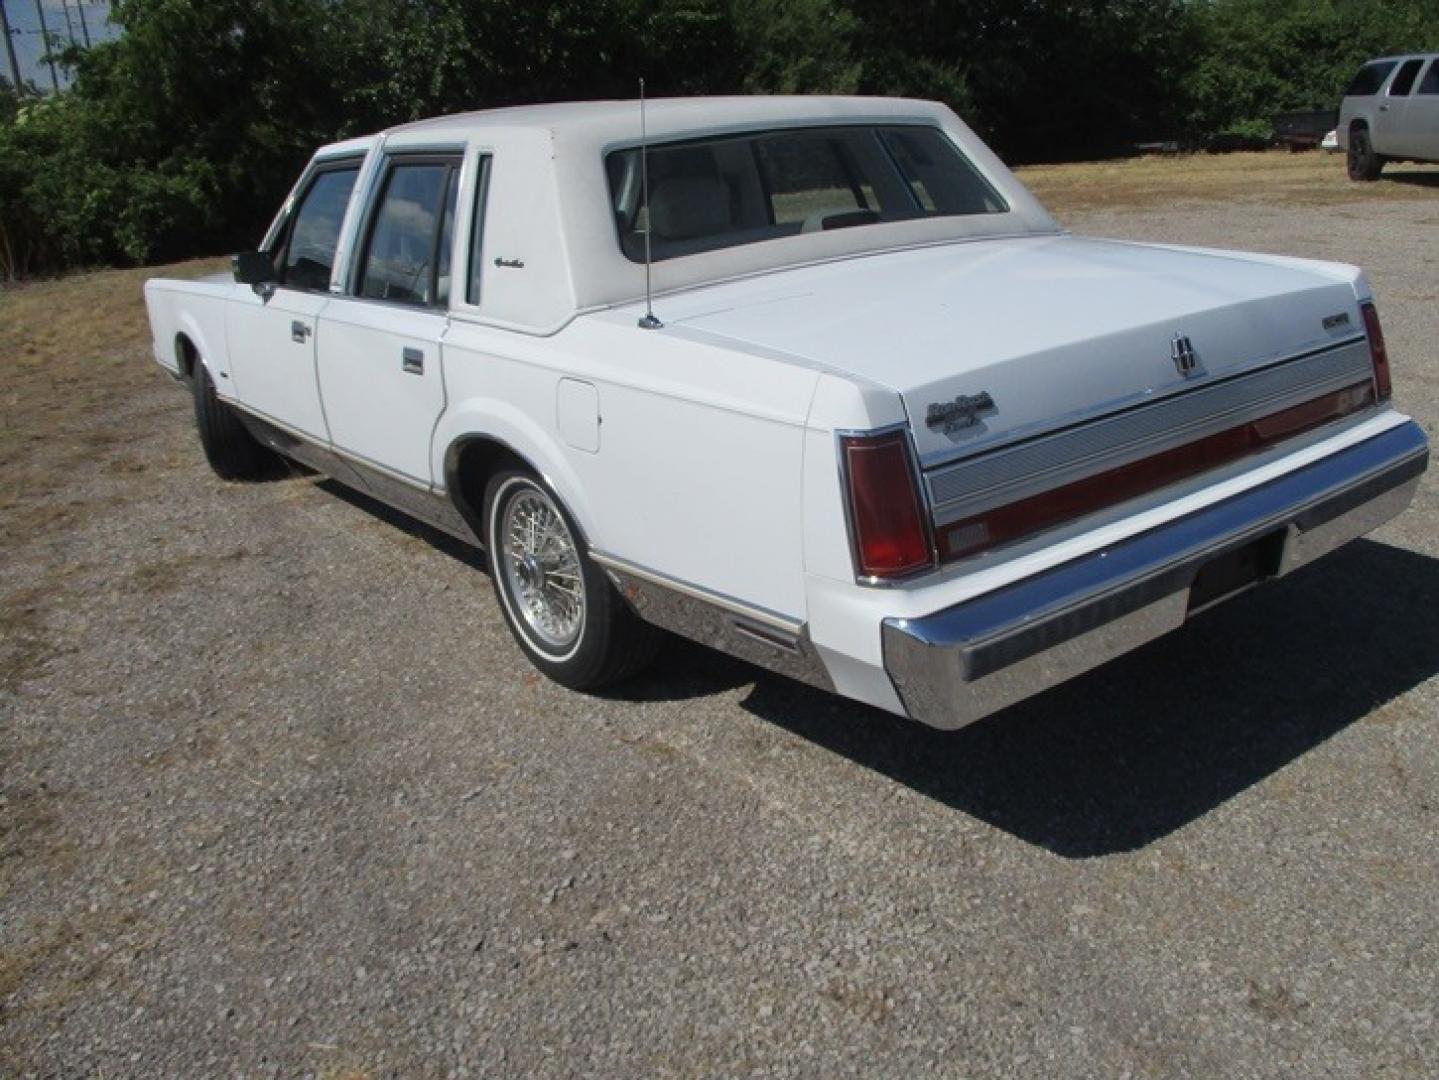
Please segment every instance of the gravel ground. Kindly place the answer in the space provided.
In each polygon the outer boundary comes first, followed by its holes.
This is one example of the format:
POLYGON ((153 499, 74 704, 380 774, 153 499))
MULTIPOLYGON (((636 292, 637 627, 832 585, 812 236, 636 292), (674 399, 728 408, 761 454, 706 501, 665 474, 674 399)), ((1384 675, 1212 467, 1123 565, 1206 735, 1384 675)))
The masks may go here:
MULTIPOLYGON (((676 642, 653 675, 605 699, 570 694, 531 673, 508 638, 476 556, 324 481, 298 476, 258 485, 223 485, 205 470, 182 394, 130 343, 118 363, 96 370, 118 388, 102 411, 71 413, 60 382, 48 403, 10 395, 6 420, 50 410, 10 478, 63 450, 73 464, 52 488, 14 483, 0 565, 5 635, 0 682, 0 1072, 12 1075, 814 1075, 867 1074, 1432 1076, 1439 1072, 1439 793, 1439 473, 1431 473, 1409 515, 1298 576, 1230 603, 1153 646, 974 728, 943 736, 676 642)), ((1434 432, 1439 396, 1439 189, 1415 199, 1319 208, 1249 202, 1068 214, 1075 231, 1338 258, 1368 266, 1381 302, 1402 404, 1434 432)))

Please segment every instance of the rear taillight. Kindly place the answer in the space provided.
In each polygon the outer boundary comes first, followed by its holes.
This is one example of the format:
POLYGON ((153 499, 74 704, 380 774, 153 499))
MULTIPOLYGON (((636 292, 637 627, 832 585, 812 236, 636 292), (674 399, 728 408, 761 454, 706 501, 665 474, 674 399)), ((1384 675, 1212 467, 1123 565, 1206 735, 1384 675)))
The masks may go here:
POLYGON ((876 435, 844 435, 840 439, 856 566, 858 576, 885 579, 903 577, 933 565, 933 556, 905 433, 897 431, 876 435))
POLYGON ((1375 305, 1371 302, 1361 302, 1361 311, 1369 343, 1378 400, 1390 399, 1392 388, 1389 361, 1382 329, 1375 305))

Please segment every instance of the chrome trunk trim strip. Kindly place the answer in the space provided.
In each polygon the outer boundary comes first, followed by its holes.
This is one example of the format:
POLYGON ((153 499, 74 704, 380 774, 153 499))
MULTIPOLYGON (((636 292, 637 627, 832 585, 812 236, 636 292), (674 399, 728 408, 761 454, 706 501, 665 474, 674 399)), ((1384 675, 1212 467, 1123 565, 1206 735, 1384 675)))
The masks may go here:
POLYGON ((936 524, 940 526, 1110 469, 1257 419, 1318 396, 1373 377, 1372 364, 1365 339, 1361 339, 1209 383, 1185 392, 995 449, 925 473, 925 481, 936 524))

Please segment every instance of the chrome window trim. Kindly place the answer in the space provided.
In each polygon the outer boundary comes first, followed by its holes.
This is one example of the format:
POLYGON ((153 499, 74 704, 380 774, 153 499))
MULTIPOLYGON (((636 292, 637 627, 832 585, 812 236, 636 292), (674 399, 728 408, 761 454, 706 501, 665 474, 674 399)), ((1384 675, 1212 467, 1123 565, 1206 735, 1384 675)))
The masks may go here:
POLYGON ((933 508, 936 527, 1073 482, 1263 417, 1330 392, 1374 378, 1366 338, 1359 338, 1200 386, 1192 390, 999 447, 925 473, 926 494, 933 508))

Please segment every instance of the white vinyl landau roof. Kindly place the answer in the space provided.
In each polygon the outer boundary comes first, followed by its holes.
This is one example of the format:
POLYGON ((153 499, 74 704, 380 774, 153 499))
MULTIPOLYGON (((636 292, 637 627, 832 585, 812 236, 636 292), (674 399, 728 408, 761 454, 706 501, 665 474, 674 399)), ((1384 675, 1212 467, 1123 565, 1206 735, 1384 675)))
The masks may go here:
MULTIPOLYGON (((487 322, 537 333, 555 332, 580 312, 637 301, 644 296, 645 268, 627 259, 620 248, 604 164, 607 152, 640 145, 640 104, 635 100, 536 105, 466 113, 420 121, 322 149, 317 157, 381 147, 386 152, 445 148, 492 156, 484 231, 481 304, 468 314, 487 322)), ((667 259, 652 266, 656 294, 783 268, 913 246, 1008 235, 1057 232, 1058 225, 1000 161, 949 108, 936 103, 908 99, 822 96, 748 96, 650 100, 646 118, 649 143, 783 127, 876 123, 921 123, 944 131, 1007 202, 1008 212, 914 219, 790 236, 667 259)), ((464 230, 469 218, 462 208, 457 224, 464 230)))

